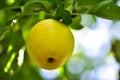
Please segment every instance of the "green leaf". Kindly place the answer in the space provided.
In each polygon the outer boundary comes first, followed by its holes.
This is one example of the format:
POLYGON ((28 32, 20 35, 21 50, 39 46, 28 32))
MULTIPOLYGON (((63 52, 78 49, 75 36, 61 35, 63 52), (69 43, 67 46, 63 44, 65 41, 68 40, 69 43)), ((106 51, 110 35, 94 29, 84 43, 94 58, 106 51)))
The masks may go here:
POLYGON ((0 9, 8 9, 9 8, 10 9, 12 7, 17 8, 18 6, 19 8, 23 0, 1 0, 0 3, 0 9))
POLYGON ((72 19, 72 24, 69 26, 72 28, 78 30, 82 29, 84 27, 80 24, 81 18, 81 16, 76 16, 76 17, 72 19))
POLYGON ((120 63, 120 40, 115 40, 115 41, 112 45, 112 50, 114 54, 116 60, 120 63))
POLYGON ((71 13, 67 10, 64 9, 64 5, 63 5, 58 8, 54 17, 54 19, 59 20, 63 20, 61 22, 67 25, 71 24, 72 22, 72 18, 71 13))
POLYGON ((90 0, 92 1, 88 0, 78 0, 78 8, 80 9, 77 9, 77 12, 81 13, 85 13, 93 15, 104 18, 114 20, 120 20, 120 14, 119 16, 120 12, 120 7, 116 5, 117 0, 90 0))
POLYGON ((84 7, 88 9, 89 9, 95 5, 96 4, 102 1, 105 1, 103 0, 78 0, 78 6, 84 7))
MULTIPOLYGON (((24 14, 28 14, 39 13, 41 11, 46 11, 47 12, 48 11, 44 4, 43 3, 45 2, 40 1, 42 2, 38 1, 31 1, 33 2, 29 2, 24 5, 24 14)), ((48 4, 47 2, 46 5, 48 4)))
POLYGON ((3 23, 0 23, 0 41, 5 37, 7 36, 10 28, 11 22, 11 20, 8 21, 3 23))
POLYGON ((63 18, 64 6, 63 5, 59 7, 56 12, 55 17, 56 20, 61 20, 59 19, 63 18))
POLYGON ((72 22, 72 18, 70 12, 67 10, 65 10, 63 16, 63 23, 67 25, 71 24, 72 22))
POLYGON ((120 7, 117 6, 113 1, 109 0, 104 0, 106 1, 103 1, 95 5, 93 5, 95 6, 91 8, 88 13, 89 14, 95 15, 100 17, 114 20, 120 20, 120 7))

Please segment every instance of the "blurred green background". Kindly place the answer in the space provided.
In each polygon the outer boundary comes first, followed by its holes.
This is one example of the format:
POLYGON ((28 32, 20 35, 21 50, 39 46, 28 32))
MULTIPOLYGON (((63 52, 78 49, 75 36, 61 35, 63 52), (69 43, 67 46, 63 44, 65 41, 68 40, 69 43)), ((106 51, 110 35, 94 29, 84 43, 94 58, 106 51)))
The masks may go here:
POLYGON ((119 67, 120 59, 120 4, 120 0, 1 0, 0 3, 0 80, 120 80, 120 71, 119 67), (53 18, 58 20, 62 19, 64 24, 70 25, 69 29, 70 28, 74 36, 75 40, 75 45, 73 53, 69 60, 61 67, 55 70, 45 70, 37 66, 34 62, 29 56, 26 50, 25 44, 26 44, 27 35, 32 26, 39 21, 48 18, 53 18), (63 6, 64 4, 64 8, 59 7, 62 5, 63 6), (64 18, 61 16, 64 15, 64 18))

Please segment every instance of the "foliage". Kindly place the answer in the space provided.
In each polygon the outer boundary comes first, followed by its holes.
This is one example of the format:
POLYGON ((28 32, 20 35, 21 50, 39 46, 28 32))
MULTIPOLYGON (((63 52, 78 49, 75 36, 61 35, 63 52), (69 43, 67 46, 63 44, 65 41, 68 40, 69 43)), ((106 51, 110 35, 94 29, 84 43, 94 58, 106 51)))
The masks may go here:
MULTIPOLYGON (((80 24, 83 19, 82 16, 84 14, 92 15, 91 17, 94 23, 95 19, 96 21, 95 17, 99 17, 111 20, 116 21, 120 20, 120 8, 117 4, 117 2, 120 0, 1 0, 0 3, 0 60, 0 79, 3 80, 29 80, 43 80, 43 78, 41 74, 40 76, 39 69, 29 58, 26 51, 26 47, 25 47, 27 35, 32 26, 37 22, 41 20, 49 18, 53 18, 58 20, 62 22, 67 25, 70 25, 71 28, 77 30, 82 29, 84 25, 80 24), (18 65, 18 61, 19 61, 18 57, 24 53, 24 62, 20 65, 18 65)), ((63 67, 63 73, 61 73, 65 75, 60 75, 55 79, 58 80, 63 80, 67 78, 72 80, 72 77, 77 80, 79 76, 71 73, 66 69, 66 63, 63 67)), ((117 44, 120 42, 116 42, 113 46, 113 51, 117 57, 116 57, 119 63, 119 53, 120 51, 118 47, 120 47, 120 45, 117 44)), ((85 57, 84 59, 88 61, 86 64, 91 64, 91 66, 90 67, 86 67, 83 69, 89 69, 93 68, 93 65, 86 59, 89 59, 85 57)))

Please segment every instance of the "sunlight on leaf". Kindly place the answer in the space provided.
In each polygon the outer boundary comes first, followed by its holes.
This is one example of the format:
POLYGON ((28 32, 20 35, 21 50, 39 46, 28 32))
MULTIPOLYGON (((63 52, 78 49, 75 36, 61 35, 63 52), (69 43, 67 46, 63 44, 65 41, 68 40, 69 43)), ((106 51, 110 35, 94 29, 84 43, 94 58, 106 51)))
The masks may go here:
POLYGON ((8 55, 9 53, 13 48, 14 47, 10 44, 8 47, 7 51, 8 55))
POLYGON ((63 67, 61 67, 56 70, 60 73, 58 74, 63 74, 64 72, 63 67))
POLYGON ((4 68, 4 72, 8 72, 8 70, 9 70, 14 59, 16 55, 16 53, 13 53, 10 58, 9 60, 4 68))
POLYGON ((13 19, 11 25, 14 32, 15 30, 15 32, 19 30, 20 28, 17 20, 15 19, 13 19))
POLYGON ((14 3, 16 1, 14 0, 6 0, 6 4, 10 5, 14 3))
POLYGON ((24 58, 24 49, 20 49, 19 51, 18 62, 18 66, 21 66, 23 64, 24 58))
POLYGON ((45 18, 45 14, 47 14, 43 11, 40 11, 39 14, 39 20, 41 20, 45 18))

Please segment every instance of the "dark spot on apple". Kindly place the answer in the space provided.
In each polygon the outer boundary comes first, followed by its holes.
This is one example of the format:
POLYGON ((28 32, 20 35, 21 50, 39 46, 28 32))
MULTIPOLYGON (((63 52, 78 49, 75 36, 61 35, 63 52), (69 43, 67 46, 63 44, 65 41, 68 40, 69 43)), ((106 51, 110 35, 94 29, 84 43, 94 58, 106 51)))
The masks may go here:
POLYGON ((54 63, 55 61, 56 60, 52 57, 49 57, 48 60, 49 63, 54 63))

